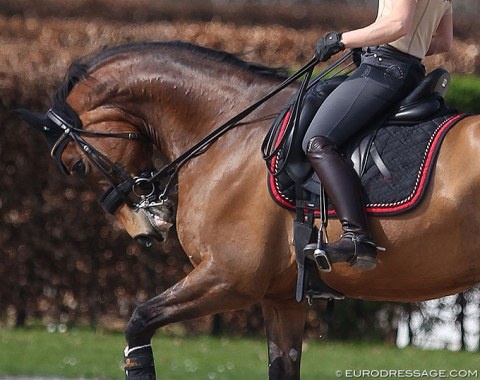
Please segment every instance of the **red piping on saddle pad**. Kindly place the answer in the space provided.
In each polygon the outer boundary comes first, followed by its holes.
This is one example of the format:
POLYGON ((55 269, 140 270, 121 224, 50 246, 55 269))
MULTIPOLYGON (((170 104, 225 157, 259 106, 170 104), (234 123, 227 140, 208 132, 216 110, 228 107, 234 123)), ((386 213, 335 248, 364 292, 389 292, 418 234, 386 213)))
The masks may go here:
POLYGON ((449 119, 437 130, 433 139, 428 149, 428 153, 423 166, 421 169, 421 174, 418 183, 411 197, 407 201, 395 206, 385 207, 377 207, 373 206, 367 207, 367 212, 372 213, 384 213, 388 214, 393 213, 397 213, 403 210, 408 209, 416 204, 423 193, 424 187, 426 186, 431 166, 433 165, 436 158, 436 150, 437 144, 439 144, 444 137, 446 132, 458 121, 466 116, 465 114, 459 114, 449 119))
MULTIPOLYGON (((445 136, 446 132, 461 119, 469 115, 466 114, 458 114, 445 121, 436 131, 433 138, 430 143, 428 148, 428 152, 423 165, 420 170, 419 176, 415 188, 410 197, 396 204, 382 205, 368 205, 366 209, 368 213, 376 215, 394 215, 409 209, 417 204, 423 193, 428 180, 431 167, 433 166, 436 158, 437 147, 445 136)), ((269 174, 269 183, 270 193, 278 204, 289 209, 294 210, 295 206, 292 200, 284 197, 278 190, 275 177, 269 174)), ((288 124, 291 114, 290 110, 285 114, 275 148, 277 148, 282 136, 288 124)), ((270 167, 271 171, 274 172, 277 161, 277 157, 273 158, 270 167)), ((335 216, 335 210, 329 210, 329 215, 335 216)), ((314 213, 318 216, 319 210, 314 213)))
MULTIPOLYGON (((281 194, 278 191, 277 185, 276 185, 274 176, 269 174, 269 184, 272 196, 274 197, 276 201, 286 208, 291 208, 295 206, 291 202, 283 198, 281 194)), ((275 144, 275 149, 277 149, 282 140, 283 134, 284 134, 290 120, 291 114, 290 108, 286 113, 282 122, 280 130, 279 135, 275 144)), ((270 166, 270 170, 272 173, 275 172, 275 168, 278 160, 278 156, 274 156, 272 160, 270 166)))

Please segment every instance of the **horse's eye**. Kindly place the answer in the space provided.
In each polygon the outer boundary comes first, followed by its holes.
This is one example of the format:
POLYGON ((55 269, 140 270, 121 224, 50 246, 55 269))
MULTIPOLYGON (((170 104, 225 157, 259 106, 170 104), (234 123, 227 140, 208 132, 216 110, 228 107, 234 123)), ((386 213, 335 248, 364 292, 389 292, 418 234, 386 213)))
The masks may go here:
POLYGON ((84 177, 88 174, 88 170, 87 166, 83 160, 81 159, 80 159, 73 165, 71 170, 73 174, 79 177, 84 177))

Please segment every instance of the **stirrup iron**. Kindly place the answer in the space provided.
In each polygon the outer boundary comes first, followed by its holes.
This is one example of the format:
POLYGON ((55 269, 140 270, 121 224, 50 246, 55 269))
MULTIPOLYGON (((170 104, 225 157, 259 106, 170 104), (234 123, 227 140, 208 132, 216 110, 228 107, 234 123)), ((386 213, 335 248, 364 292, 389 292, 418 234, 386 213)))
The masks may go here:
POLYGON ((332 268, 330 260, 327 255, 325 250, 317 243, 312 243, 305 246, 304 251, 305 256, 315 261, 317 267, 319 271, 324 272, 331 272, 332 268))
POLYGON ((329 257, 328 257, 324 248, 327 245, 325 240, 329 241, 328 240, 326 229, 328 222, 326 199, 326 195, 323 186, 321 188, 321 199, 320 203, 321 211, 320 227, 318 231, 317 243, 308 244, 304 249, 305 256, 311 257, 315 262, 319 271, 328 273, 332 271, 332 266, 329 257))
POLYGON ((318 248, 314 250, 314 259, 319 270, 323 272, 327 272, 327 273, 332 271, 332 267, 329 259, 327 255, 325 250, 318 248))

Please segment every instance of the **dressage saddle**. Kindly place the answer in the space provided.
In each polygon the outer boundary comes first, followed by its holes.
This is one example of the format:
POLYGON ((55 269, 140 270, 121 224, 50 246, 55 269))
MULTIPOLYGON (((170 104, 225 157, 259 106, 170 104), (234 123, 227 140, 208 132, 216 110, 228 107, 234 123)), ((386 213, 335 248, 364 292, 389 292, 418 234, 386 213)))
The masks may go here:
MULTIPOLYGON (((444 98, 451 80, 449 72, 443 68, 438 68, 426 76, 424 80, 406 97, 381 119, 376 121, 370 126, 353 137, 340 148, 346 157, 351 160, 354 167, 361 178, 368 157, 372 157, 380 171, 384 170, 372 144, 375 135, 374 131, 385 125, 414 125, 452 111, 445 105, 444 98)), ((275 176, 280 183, 291 184, 293 192, 294 184, 302 184, 303 189, 319 195, 320 187, 319 180, 305 156, 302 146, 302 141, 307 129, 317 110, 329 94, 344 80, 347 76, 337 76, 317 83, 309 89, 304 98, 303 105, 298 124, 285 139, 285 145, 289 149, 283 149, 277 160, 282 162, 283 170, 275 176)))

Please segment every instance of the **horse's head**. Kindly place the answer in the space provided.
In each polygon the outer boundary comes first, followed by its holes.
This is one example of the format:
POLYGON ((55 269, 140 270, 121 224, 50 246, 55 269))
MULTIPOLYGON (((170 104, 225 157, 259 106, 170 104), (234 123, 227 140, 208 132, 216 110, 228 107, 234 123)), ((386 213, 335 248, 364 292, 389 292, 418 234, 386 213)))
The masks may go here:
POLYGON ((96 194, 101 205, 108 213, 113 214, 131 236, 144 245, 150 246, 152 239, 164 241, 173 223, 174 216, 173 203, 162 196, 162 188, 154 175, 152 159, 152 144, 142 128, 140 119, 116 107, 103 106, 79 112, 75 111, 67 101, 66 97, 61 101, 54 97, 53 106, 45 115, 23 110, 17 111, 28 124, 45 135, 53 157, 64 174, 76 176, 86 183, 96 194))
POLYGON ((233 115, 237 103, 247 105, 250 97, 257 94, 260 84, 265 92, 281 78, 277 71, 243 61, 229 54, 179 42, 154 43, 140 42, 113 47, 80 59, 71 66, 62 85, 53 98, 51 109, 44 116, 21 110, 21 115, 27 123, 45 134, 54 158, 64 173, 77 176, 84 180, 97 195, 105 210, 115 215, 132 237, 148 243, 152 236, 163 240, 174 221, 173 202, 167 198, 182 165, 200 152, 204 152, 211 142, 207 139, 195 152, 185 148, 192 147, 207 136, 210 128, 229 115, 233 115), (169 163, 161 171, 153 171, 152 159, 153 145, 169 163), (232 91, 231 83, 244 83, 249 92, 240 103, 237 90, 232 91))

